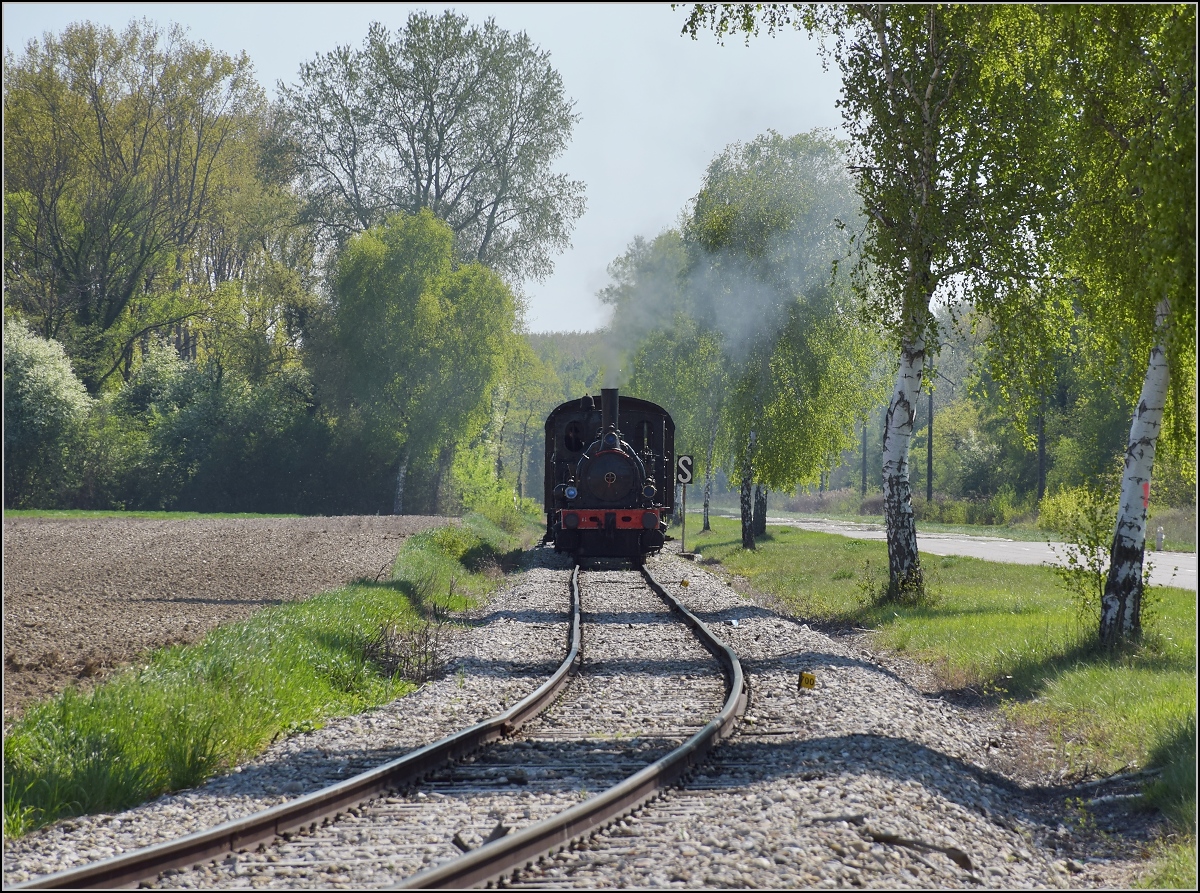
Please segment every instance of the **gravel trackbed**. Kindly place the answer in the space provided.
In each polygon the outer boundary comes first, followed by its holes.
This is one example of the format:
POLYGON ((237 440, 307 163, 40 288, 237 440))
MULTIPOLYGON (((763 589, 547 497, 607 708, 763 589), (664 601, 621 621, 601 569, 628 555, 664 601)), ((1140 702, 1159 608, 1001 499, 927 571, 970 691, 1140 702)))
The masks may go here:
POLYGON ((406 536, 453 520, 426 516, 347 516, 337 517, 160 520, 137 518, 5 518, 3 527, 4 717, 6 726, 28 704, 61 691, 71 684, 85 684, 161 645, 194 642, 216 626, 243 619, 265 606, 302 599, 361 577, 373 578, 389 570, 406 536))

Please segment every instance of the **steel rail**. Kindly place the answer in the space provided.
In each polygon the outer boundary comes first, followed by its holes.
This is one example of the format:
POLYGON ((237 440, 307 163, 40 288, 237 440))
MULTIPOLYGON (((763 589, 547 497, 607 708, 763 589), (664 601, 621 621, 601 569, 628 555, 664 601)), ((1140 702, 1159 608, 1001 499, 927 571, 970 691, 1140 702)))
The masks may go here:
POLYGON ((576 565, 571 576, 571 616, 566 659, 540 688, 506 711, 371 770, 278 806, 164 843, 137 850, 94 863, 37 878, 5 889, 47 889, 132 888, 168 869, 192 866, 311 825, 416 780, 442 767, 508 735, 551 706, 579 661, 581 646, 579 569, 576 565))
POLYGON ((703 622, 666 591, 643 566, 642 571, 652 588, 673 610, 678 611, 704 644, 722 664, 727 674, 727 698, 720 712, 684 744, 620 783, 567 810, 435 867, 409 877, 392 889, 459 889, 480 885, 503 876, 634 810, 701 761, 709 750, 732 732, 747 704, 747 690, 740 662, 733 650, 713 634, 703 622))

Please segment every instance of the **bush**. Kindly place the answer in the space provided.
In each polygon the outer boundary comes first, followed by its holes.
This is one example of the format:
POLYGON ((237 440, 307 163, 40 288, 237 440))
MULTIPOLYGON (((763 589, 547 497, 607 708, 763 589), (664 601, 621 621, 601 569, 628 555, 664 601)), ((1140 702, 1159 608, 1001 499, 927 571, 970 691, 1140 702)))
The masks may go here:
POLYGON ((1050 544, 1060 562, 1054 569, 1064 586, 1072 596, 1081 622, 1092 620, 1098 623, 1109 563, 1109 549, 1114 531, 1116 514, 1115 499, 1097 489, 1087 487, 1063 488, 1044 498, 1040 504, 1038 524, 1040 529, 1056 533, 1064 539, 1064 545, 1050 544))
POLYGON ((82 382, 76 377, 62 345, 56 341, 39 337, 18 320, 5 320, 3 333, 4 455, 4 502, 6 507, 57 507, 75 480, 75 454, 80 444, 84 424, 93 402, 82 382))
POLYGON ((472 448, 461 450, 456 454, 453 469, 455 486, 465 510, 481 515, 509 534, 522 535, 532 526, 541 524, 540 507, 536 500, 518 498, 510 482, 496 477, 493 471, 492 460, 484 443, 472 448))

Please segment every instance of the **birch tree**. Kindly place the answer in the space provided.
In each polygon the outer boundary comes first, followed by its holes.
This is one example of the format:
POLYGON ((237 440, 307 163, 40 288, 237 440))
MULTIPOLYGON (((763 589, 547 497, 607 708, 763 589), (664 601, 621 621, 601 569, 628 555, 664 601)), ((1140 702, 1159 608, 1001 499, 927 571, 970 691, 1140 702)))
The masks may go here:
POLYGON ((820 131, 788 137, 769 132, 745 144, 731 145, 711 163, 683 231, 691 255, 686 283, 694 315, 706 329, 717 332, 729 385, 723 408, 721 463, 740 474, 744 548, 754 548, 754 487, 758 484, 758 517, 765 517, 765 488, 788 489, 819 476, 853 439, 853 417, 870 391, 864 372, 874 366, 869 357, 876 325, 852 318, 853 301, 841 285, 834 287, 837 265, 850 254, 850 234, 860 225, 858 201, 845 165, 845 146, 820 131), (842 374, 840 399, 827 401, 833 378, 842 374), (834 360, 840 355, 855 357, 858 365, 847 367, 834 360))
POLYGON ((1063 123, 1068 130, 1076 163, 1070 182, 1072 201, 1062 220, 1059 242, 1070 272, 1079 278, 1078 300, 1090 323, 1112 348, 1134 361, 1148 356, 1128 438, 1109 570, 1101 608, 1100 639, 1108 645, 1140 635, 1146 524, 1156 452, 1163 434, 1170 449, 1188 457, 1191 480, 1195 481, 1196 197, 1196 30, 1195 7, 1188 5, 1087 6, 1052 9, 1062 50, 1063 123))
POLYGON ((934 297, 951 301, 972 285, 971 276, 1001 270, 1008 277, 1032 275, 1037 257, 1038 216, 1044 209, 1030 200, 1023 180, 1011 176, 1015 129, 1041 122, 1022 123, 1033 109, 1025 81, 991 74, 1019 56, 1034 10, 1017 7, 858 4, 846 5, 777 5, 695 4, 683 31, 695 37, 701 28, 747 36, 798 27, 823 36, 825 50, 843 72, 841 108, 850 143, 853 173, 867 219, 856 276, 866 312, 889 330, 900 354, 895 381, 885 418, 883 473, 891 597, 924 590, 912 505, 908 461, 922 377, 939 344, 934 297))

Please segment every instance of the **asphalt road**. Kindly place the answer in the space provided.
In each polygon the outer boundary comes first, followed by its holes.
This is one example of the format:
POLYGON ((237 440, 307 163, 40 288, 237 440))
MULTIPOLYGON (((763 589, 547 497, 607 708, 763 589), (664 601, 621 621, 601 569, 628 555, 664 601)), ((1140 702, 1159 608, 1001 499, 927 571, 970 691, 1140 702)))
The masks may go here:
MULTIPOLYGON (((967 556, 990 561, 1037 565, 1055 563, 1055 556, 1048 543, 1018 541, 997 537, 950 534, 927 534, 918 532, 919 549, 930 554, 967 556)), ((1146 553, 1151 565, 1150 582, 1154 584, 1197 590, 1197 553, 1151 551, 1146 553)), ((768 523, 793 526, 805 529, 863 539, 885 540, 885 531, 882 525, 823 519, 799 519, 768 516, 768 523)))

